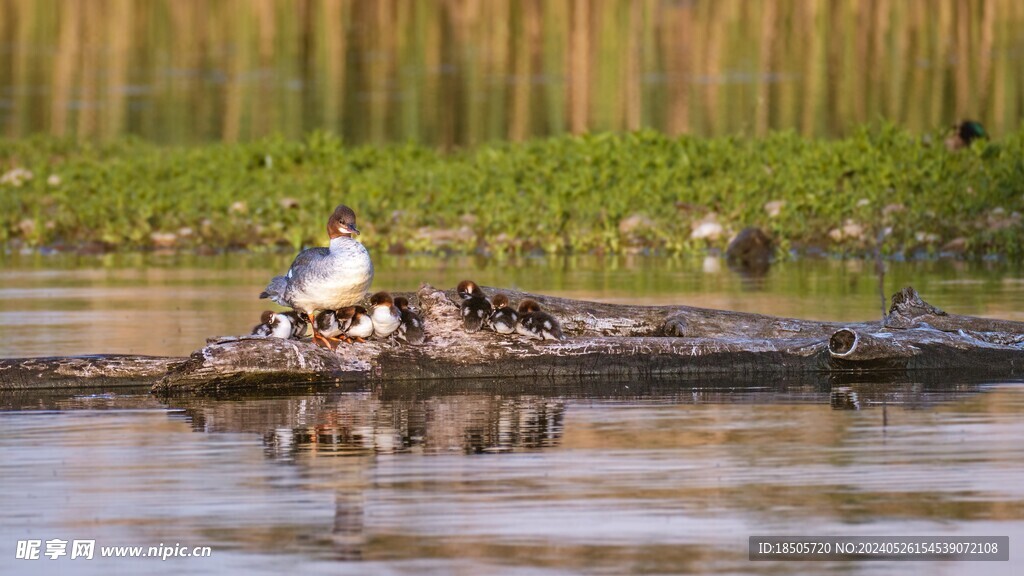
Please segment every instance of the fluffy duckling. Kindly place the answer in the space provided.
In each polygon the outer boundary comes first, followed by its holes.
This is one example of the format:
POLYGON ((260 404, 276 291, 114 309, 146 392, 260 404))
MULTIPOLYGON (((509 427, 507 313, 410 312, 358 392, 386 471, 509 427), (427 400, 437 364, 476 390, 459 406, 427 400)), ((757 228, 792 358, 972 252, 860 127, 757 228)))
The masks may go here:
POLYGON ((253 328, 252 335, 263 336, 270 336, 285 339, 289 339, 292 334, 292 327, 290 318, 284 314, 266 310, 261 314, 261 323, 253 328))
POLYGON ((388 292, 382 291, 373 295, 370 300, 371 307, 370 312, 372 321, 374 328, 374 336, 378 338, 385 338, 391 335, 400 327, 402 319, 401 313, 395 305, 391 296, 388 292))
POLYGON ((373 335, 374 331, 374 324, 367 310, 361 306, 354 306, 338 312, 350 316, 348 329, 344 332, 346 336, 361 342, 373 335))
POLYGON ((491 327, 496 333, 503 334, 511 334, 515 332, 518 318, 517 312, 509 306, 510 302, 506 294, 497 294, 493 299, 492 305, 494 309, 488 320, 491 327))
POLYGON ((330 339, 339 339, 349 327, 354 312, 354 308, 345 308, 340 310, 327 310, 323 311, 316 316, 316 329, 319 334, 330 339))
POLYGON ((394 299, 394 305, 398 308, 401 314, 401 323, 398 329, 397 337, 402 340, 410 344, 418 345, 423 343, 425 339, 424 328, 424 323, 422 317, 410 308, 408 300, 402 296, 394 299))
POLYGON ((561 340, 563 336, 559 323, 552 315, 542 311, 539 304, 530 298, 520 303, 518 311, 519 316, 516 326, 516 332, 530 338, 546 340, 561 340))
POLYGON ((463 280, 457 287, 457 292, 463 300, 460 309, 465 331, 471 333, 479 331, 492 312, 492 305, 480 287, 471 280, 463 280))
POLYGON ((308 323, 305 317, 300 313, 293 311, 278 313, 278 314, 287 317, 291 324, 291 338, 299 340, 303 338, 306 334, 308 323))

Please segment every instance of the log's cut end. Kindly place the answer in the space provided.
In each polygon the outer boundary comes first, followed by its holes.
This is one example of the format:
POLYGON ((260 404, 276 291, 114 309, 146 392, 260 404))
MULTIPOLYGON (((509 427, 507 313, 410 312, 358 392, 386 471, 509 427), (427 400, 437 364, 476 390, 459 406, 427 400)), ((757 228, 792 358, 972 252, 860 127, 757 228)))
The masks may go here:
POLYGON ((837 358, 843 358, 853 353, 857 345, 858 338, 856 331, 846 328, 837 331, 830 337, 828 347, 830 355, 837 358))

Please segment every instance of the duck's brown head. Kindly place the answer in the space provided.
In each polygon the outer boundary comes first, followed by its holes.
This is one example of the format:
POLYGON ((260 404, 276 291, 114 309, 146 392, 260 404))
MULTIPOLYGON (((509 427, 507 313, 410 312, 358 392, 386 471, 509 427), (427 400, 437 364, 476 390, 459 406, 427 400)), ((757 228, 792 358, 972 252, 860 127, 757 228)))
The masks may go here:
POLYGON ((262 312, 260 319, 262 324, 270 325, 276 321, 275 313, 271 310, 267 310, 262 312))
POLYGON ((526 299, 519 304, 518 311, 521 314, 525 314, 533 312, 537 312, 541 310, 540 304, 531 299, 526 299))
POLYGON ((375 307, 378 306, 385 306, 389 307, 395 304, 389 292, 384 291, 379 292, 371 296, 370 301, 371 306, 375 307))
POLYGON ((485 295, 481 288, 474 282, 470 280, 464 280, 457 285, 457 292, 460 297, 464 299, 476 296, 477 297, 485 297, 485 295))
POLYGON ((409 307, 409 303, 407 298, 403 297, 398 297, 394 299, 394 305, 400 310, 407 310, 409 307))
POLYGON ((354 211, 346 205, 339 205, 332 214, 328 220, 327 226, 328 236, 332 239, 340 237, 352 237, 359 234, 359 230, 356 227, 356 217, 354 211))
POLYGON ((492 304, 495 309, 498 309, 508 307, 510 303, 508 296, 504 294, 498 294, 492 299, 492 304))

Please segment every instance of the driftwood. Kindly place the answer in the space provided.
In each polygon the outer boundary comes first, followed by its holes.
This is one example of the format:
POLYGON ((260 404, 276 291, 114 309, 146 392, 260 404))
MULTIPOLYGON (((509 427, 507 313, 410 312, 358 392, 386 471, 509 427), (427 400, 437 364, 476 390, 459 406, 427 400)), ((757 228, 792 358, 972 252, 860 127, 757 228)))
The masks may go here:
MULTIPOLYGON (((467 334, 461 329, 457 294, 424 285, 416 294, 404 294, 426 319, 428 340, 419 347, 388 340, 343 346, 336 352, 315 346, 311 342, 249 336, 216 339, 187 358, 96 357, 67 359, 0 360, 0 389, 70 385, 69 379, 76 383, 156 380, 153 390, 160 392, 273 389, 304 383, 353 383, 484 377, 612 377, 643 378, 668 375, 721 375, 734 378, 812 374, 837 374, 931 369, 1007 378, 1024 370, 1024 323, 949 315, 923 301, 911 287, 897 293, 885 322, 842 323, 820 322, 679 306, 628 306, 578 301, 503 290, 515 302, 529 296, 562 321, 566 340, 544 342, 486 332, 467 334)), ((492 295, 500 290, 485 288, 492 295)))

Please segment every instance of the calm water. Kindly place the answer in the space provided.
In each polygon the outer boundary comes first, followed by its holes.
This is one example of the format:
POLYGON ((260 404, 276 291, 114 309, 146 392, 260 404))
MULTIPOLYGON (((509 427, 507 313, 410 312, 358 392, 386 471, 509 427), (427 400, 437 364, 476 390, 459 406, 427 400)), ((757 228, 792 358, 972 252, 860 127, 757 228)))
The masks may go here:
POLYGON ((353 143, 415 140, 433 145, 450 146, 573 132, 654 128, 673 134, 762 134, 771 129, 795 130, 813 136, 841 136, 859 124, 884 118, 919 132, 946 127, 964 116, 981 120, 996 137, 1017 128, 1024 117, 1024 10, 1019 0, 952 1, 686 0, 421 0, 209 0, 197 3, 172 0, 0 0, 0 134, 17 137, 43 132, 101 141, 128 133, 167 143, 246 140, 279 133, 292 137, 326 128, 353 143))
MULTIPOLYGON (((215 257, 142 255, 0 257, 0 357, 117 353, 185 355, 202 346, 208 336, 248 334, 269 302, 256 298, 270 277, 287 269, 293 254, 263 255, 234 254, 215 257)), ((485 285, 504 286, 574 298, 638 304, 681 304, 823 320, 858 321, 881 317, 881 305, 872 263, 863 261, 805 260, 777 264, 764 277, 752 278, 735 273, 719 258, 678 259, 629 257, 526 258, 497 263, 469 258, 397 257, 375 254, 375 290, 415 290, 424 282, 449 289, 467 277, 485 285)), ((914 285, 927 301, 951 312, 1024 321, 1024 272, 1018 263, 937 261, 890 263, 884 290, 890 295, 903 286, 914 285)))
MULTIPOLYGON (((462 381, 297 390, 294 395, 160 399, 143 388, 0 393, 0 574, 141 573, 563 574, 580 573, 861 574, 1018 574, 1024 565, 1016 548, 1005 563, 753 563, 746 560, 749 535, 1008 535, 1013 548, 1024 534, 1024 382, 951 380, 938 373, 878 381, 808 377, 769 381, 706 379, 639 381, 462 381), (14 561, 17 540, 96 540, 96 559, 14 561), (211 546, 210 558, 99 559, 101 546, 211 546)), ((263 306, 254 296, 270 273, 287 265, 290 256, 234 256, 207 258, 175 256, 9 257, 0 268, 0 339, 3 356, 115 351, 184 355, 211 334, 246 332, 263 306)), ((762 279, 743 278, 716 260, 595 259, 525 260, 498 265, 466 259, 381 259, 376 288, 414 289, 422 280, 447 286, 468 275, 486 283, 609 301, 694 304, 816 318, 859 319, 874 317, 879 307, 870 263, 804 260, 777 265, 762 279)), ((928 300, 951 311, 1024 319, 1024 283, 1019 269, 1000 263, 891 263, 886 290, 912 282, 928 300)))
POLYGON ((1020 574, 1019 545, 1024 535, 1024 386, 1020 383, 953 383, 941 381, 879 384, 844 383, 844 400, 833 399, 828 382, 740 382, 434 383, 370 390, 341 390, 287 397, 157 400, 144 392, 50 396, 0 394, 0 493, 5 494, 0 513, 0 572, 51 575, 57 567, 76 573, 286 573, 418 574, 721 573, 1020 574), (1009 535, 1012 561, 1000 563, 754 563, 747 561, 747 537, 754 534, 791 535, 1009 535), (14 561, 14 542, 28 538, 95 539, 97 546, 211 546, 210 558, 56 560, 14 561))

